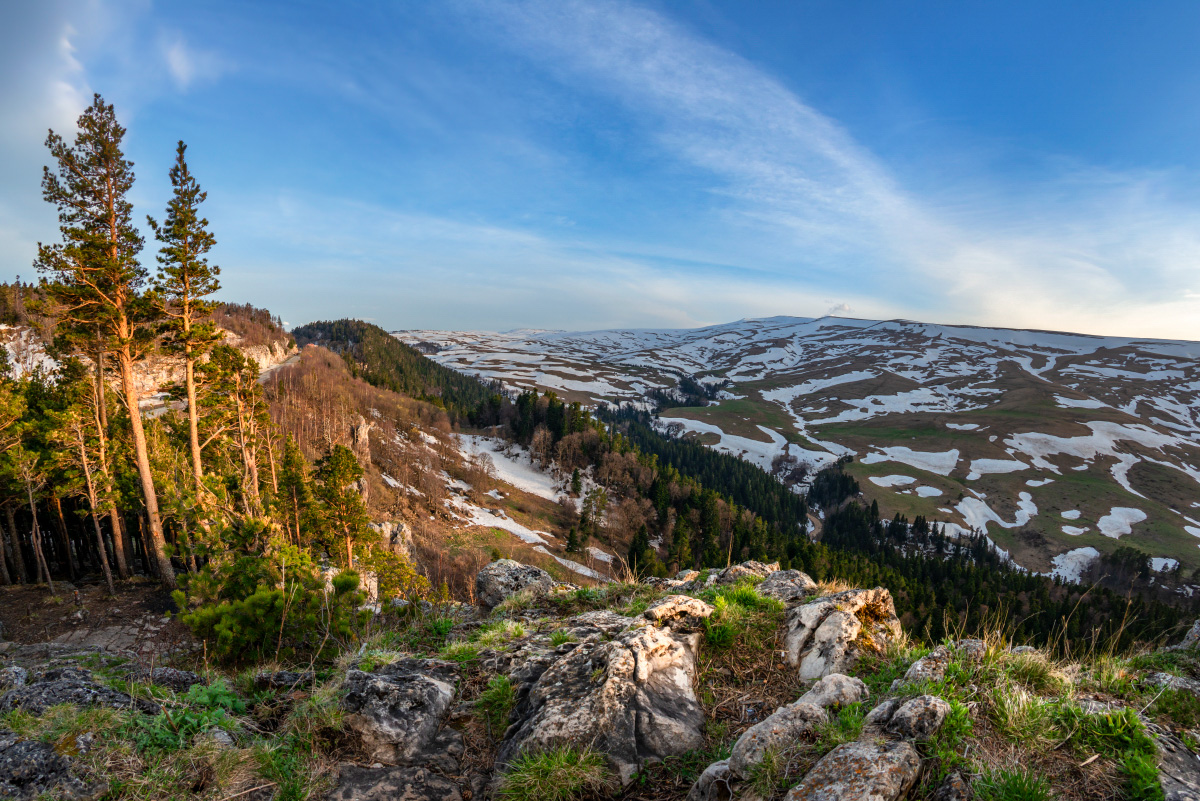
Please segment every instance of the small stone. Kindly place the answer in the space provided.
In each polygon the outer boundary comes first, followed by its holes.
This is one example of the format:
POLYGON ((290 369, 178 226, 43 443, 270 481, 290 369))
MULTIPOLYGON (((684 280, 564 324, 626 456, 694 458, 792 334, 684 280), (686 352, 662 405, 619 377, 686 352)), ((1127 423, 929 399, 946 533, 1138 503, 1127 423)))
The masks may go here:
POLYGON ((930 801, 968 801, 971 796, 970 790, 966 781, 958 771, 947 776, 934 791, 930 797, 930 801))
POLYGON ((737 779, 732 774, 729 767, 729 759, 711 763, 700 776, 689 792, 686 801, 728 801, 734 797, 733 782, 737 779))

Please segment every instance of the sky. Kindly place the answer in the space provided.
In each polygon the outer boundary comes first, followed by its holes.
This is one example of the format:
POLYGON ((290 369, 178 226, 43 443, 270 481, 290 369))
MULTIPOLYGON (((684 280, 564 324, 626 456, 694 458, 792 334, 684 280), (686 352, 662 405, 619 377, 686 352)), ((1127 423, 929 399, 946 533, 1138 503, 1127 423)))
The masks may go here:
MULTIPOLYGON (((138 178, 132 196, 139 219, 163 216, 175 144, 186 140, 190 166, 205 190, 225 299, 267 307, 292 324, 354 316, 394 329, 689 327, 771 315, 856 316, 1200 341, 1200 3, 1164 2, 765 0, 603 0, 319 2, 13 0, 0 4, 0 280, 33 279, 36 244, 57 238, 55 214, 39 192, 47 128, 71 137, 75 119, 97 92, 115 105, 138 178)), ((149 235, 142 261, 153 268, 155 243, 149 235)))

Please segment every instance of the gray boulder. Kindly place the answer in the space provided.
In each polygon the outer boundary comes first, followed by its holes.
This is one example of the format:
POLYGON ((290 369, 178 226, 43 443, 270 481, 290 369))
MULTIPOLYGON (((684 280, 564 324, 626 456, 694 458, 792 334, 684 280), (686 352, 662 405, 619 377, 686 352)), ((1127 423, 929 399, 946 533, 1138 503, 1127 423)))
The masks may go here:
POLYGON ((1196 695, 1200 695, 1200 681, 1183 677, 1176 676, 1167 673, 1159 672, 1150 675, 1143 680, 1146 683, 1154 686, 1165 687, 1172 689, 1186 691, 1196 695))
POLYGON ((916 783, 920 770, 920 757, 914 746, 906 741, 861 740, 838 746, 820 760, 809 772, 802 781, 788 792, 785 801, 893 801, 904 796, 916 783))
POLYGON ((550 574, 543 570, 534 566, 525 565, 510 559, 501 559, 489 563, 477 573, 475 588, 477 602, 480 606, 490 609, 498 605, 504 600, 520 591, 528 588, 535 592, 547 592, 555 586, 556 582, 550 574))
POLYGON ((1160 783, 1166 801, 1200 801, 1200 758, 1193 752, 1177 737, 1167 732, 1155 732, 1157 745, 1160 756, 1159 773, 1160 783))
POLYGON ((901 705, 893 714, 885 729, 890 733, 908 740, 928 740, 941 726, 950 710, 949 702, 935 696, 924 695, 909 700, 901 705))
POLYGON ((340 766, 337 787, 326 796, 327 801, 462 801, 462 794, 458 784, 425 768, 406 766, 401 767, 367 768, 348 764, 340 766))
POLYGON ((88 801, 99 797, 108 790, 105 786, 84 781, 73 773, 74 761, 58 753, 51 744, 21 738, 11 731, 0 729, 0 798, 25 800, 49 796, 76 801, 88 801))
POLYGON ((1168 646, 1162 650, 1185 650, 1196 649, 1200 642, 1200 619, 1197 619, 1186 634, 1181 642, 1173 646, 1168 646))
POLYGON ((208 681, 194 672, 168 667, 156 667, 158 668, 137 670, 131 675, 135 679, 166 687, 178 693, 186 693, 193 685, 207 685, 208 681))
POLYGON ((761 763, 768 751, 777 751, 787 748, 819 725, 828 722, 829 718, 824 709, 810 704, 797 702, 781 708, 764 720, 746 730, 734 744, 728 763, 730 772, 745 779, 753 766, 761 763))
POLYGON ((28 673, 24 668, 14 665, 0 669, 0 693, 15 688, 24 686, 28 680, 28 673))
POLYGON ((863 647, 881 651, 892 641, 901 637, 901 629, 890 593, 884 587, 866 590, 852 590, 831 595, 809 603, 792 607, 786 616, 785 653, 788 663, 800 667, 800 678, 814 680, 835 672, 844 672, 855 663, 863 647))
POLYGON ((700 776, 689 792, 686 801, 731 801, 735 796, 737 778, 731 773, 728 759, 710 764, 700 776))
POLYGON ((315 683, 316 675, 313 671, 298 672, 286 671, 261 671, 255 674, 254 679, 255 685, 260 689, 286 690, 306 688, 315 683))
POLYGON ((764 581, 759 584, 756 589, 763 596, 774 598, 788 604, 796 602, 815 594, 818 590, 818 584, 806 574, 797 570, 778 570, 769 574, 764 581))
MULTIPOLYGON (((986 653, 986 646, 981 640, 973 639, 959 640, 952 648, 941 644, 928 654, 915 661, 909 668, 903 678, 895 680, 890 687, 894 693, 907 684, 920 684, 926 682, 937 682, 942 680, 950 663, 958 656, 968 662, 980 662, 986 653)), ((1013 653, 1026 653, 1015 648, 1013 653)))
POLYGON ((518 708, 497 756, 497 768, 501 771, 522 752, 546 750, 560 745, 591 746, 606 755, 610 767, 625 786, 641 766, 703 746, 703 711, 694 694, 695 656, 699 635, 676 633, 650 624, 624 631, 608 642, 596 636, 578 645, 542 673, 518 708))
POLYGON ((822 708, 843 707, 866 700, 869 696, 869 691, 863 680, 834 672, 822 678, 798 699, 797 703, 808 704, 822 708))
POLYGON ((960 772, 953 772, 941 781, 930 797, 930 801, 968 801, 972 797, 969 785, 960 772))
POLYGON ((751 560, 728 567, 717 573, 712 583, 719 585, 727 585, 734 584, 747 579, 756 579, 763 580, 773 573, 779 571, 779 563, 773 563, 767 564, 751 560))
POLYGON ((442 725, 455 695, 458 676, 457 666, 449 662, 409 658, 400 660, 371 673, 355 670, 348 671, 343 687, 342 707, 346 712, 346 726, 359 735, 366 751, 373 761, 396 765, 417 764, 443 754, 449 755, 454 764, 462 751, 461 735, 448 728, 443 737, 442 725))

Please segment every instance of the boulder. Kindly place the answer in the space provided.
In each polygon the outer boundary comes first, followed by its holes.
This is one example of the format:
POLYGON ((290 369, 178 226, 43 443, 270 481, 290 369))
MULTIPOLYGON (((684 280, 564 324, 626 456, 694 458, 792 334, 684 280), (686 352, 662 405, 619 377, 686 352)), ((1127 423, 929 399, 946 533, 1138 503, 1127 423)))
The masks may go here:
POLYGON ((684 595, 673 595, 662 598, 650 605, 642 614, 644 618, 657 624, 674 628, 688 628, 697 626, 705 619, 711 616, 714 611, 713 607, 701 600, 684 595))
POLYGON ((1200 642, 1200 619, 1197 619, 1186 634, 1181 642, 1173 646, 1168 646, 1162 650, 1185 650, 1196 649, 1200 642))
POLYGON ((0 698, 0 713, 5 713, 18 709, 40 716, 50 707, 61 704, 71 704, 79 706, 98 706, 131 709, 153 715, 160 711, 159 705, 150 701, 134 698, 129 695, 94 682, 90 671, 76 667, 53 668, 36 675, 32 681, 9 689, 0 698))
POLYGON ((886 727, 888 733, 909 740, 928 740, 941 726, 950 710, 949 702, 935 696, 924 695, 909 700, 901 705, 893 714, 886 727))
POLYGON ((890 642, 901 637, 901 629, 890 593, 884 587, 866 590, 852 590, 831 595, 806 604, 792 607, 786 616, 785 653, 788 663, 800 667, 800 678, 807 680, 817 679, 834 672, 843 672, 854 664, 863 648, 880 651, 890 642))
POLYGON ((771 574, 779 570, 779 563, 766 564, 751 560, 728 567, 718 572, 711 583, 718 585, 728 585, 735 584, 747 579, 756 579, 761 580, 765 579, 771 574))
POLYGON ((555 586, 556 582, 550 574, 543 570, 534 566, 525 565, 510 559, 501 559, 489 563, 477 573, 475 585, 476 599, 480 606, 490 609, 498 605, 505 599, 520 591, 528 588, 535 592, 547 592, 555 586))
POLYGON ((589 638, 553 663, 539 677, 524 700, 519 702, 497 757, 497 768, 501 771, 522 752, 545 750, 562 745, 591 746, 606 755, 610 768, 625 786, 641 766, 703 746, 703 711, 694 694, 695 658, 699 635, 677 633, 648 624, 622 632, 607 642, 598 637, 589 638))
POLYGON ((1160 784, 1166 801, 1197 801, 1200 797, 1200 757, 1193 752, 1176 736, 1167 732, 1156 732, 1156 741, 1160 756, 1159 773, 1160 784))
POLYGON ((405 658, 370 673, 357 670, 348 670, 343 687, 342 707, 347 712, 345 726, 358 734, 371 760, 393 765, 408 765, 428 761, 440 755, 450 755, 452 770, 462 752, 461 735, 449 729, 442 736, 442 724, 455 695, 459 669, 455 664, 436 660, 405 658))
POLYGON ((730 771, 739 777, 747 778, 751 768, 761 762, 768 751, 778 751, 787 748, 813 729, 829 720, 828 714, 821 708, 810 704, 797 702, 783 707, 762 721, 746 730, 734 744, 728 762, 730 771))
POLYGON ((959 772, 953 772, 944 778, 930 796, 930 801, 968 801, 972 797, 968 783, 959 772))
POLYGON ((1143 681, 1153 686, 1166 687, 1177 690, 1182 690, 1200 696, 1200 681, 1188 678, 1176 676, 1167 673, 1159 672, 1146 677, 1143 681))
POLYGON ((462 801, 462 794, 458 784, 425 768, 408 766, 397 767, 369 768, 346 764, 340 766, 338 786, 326 796, 327 801, 462 801))
POLYGON ((822 708, 843 707, 866 700, 869 696, 869 691, 863 680, 838 673, 834 673, 821 678, 804 694, 798 699, 797 703, 808 704, 822 708))
POLYGON ((0 798, 17 800, 32 799, 48 796, 76 801, 88 801, 100 797, 108 790, 105 786, 84 781, 74 774, 74 760, 57 752, 52 744, 23 739, 11 731, 0 729, 0 798))
MULTIPOLYGON (((941 644, 928 654, 915 661, 909 668, 903 678, 895 680, 891 686, 891 691, 896 692, 906 684, 920 684, 926 682, 937 682, 942 680, 950 663, 957 657, 969 662, 980 662, 986 654, 986 644, 980 639, 964 639, 958 641, 951 648, 941 644)), ((1032 652, 1037 649, 1022 650, 1018 647, 1012 653, 1023 653, 1032 652)))
POLYGON ((860 740, 837 746, 817 763, 797 786, 792 788, 785 797, 786 801, 893 801, 904 796, 916 783, 920 770, 920 758, 915 746, 905 741, 860 740))
POLYGON ((816 582, 803 572, 796 570, 778 570, 769 574, 764 581, 759 584, 756 589, 763 596, 774 598, 786 604, 791 604, 815 594, 819 590, 816 582))
POLYGON ((735 787, 736 777, 732 775, 729 766, 729 759, 711 763, 700 776, 689 792, 686 801, 731 801, 735 796, 735 787))

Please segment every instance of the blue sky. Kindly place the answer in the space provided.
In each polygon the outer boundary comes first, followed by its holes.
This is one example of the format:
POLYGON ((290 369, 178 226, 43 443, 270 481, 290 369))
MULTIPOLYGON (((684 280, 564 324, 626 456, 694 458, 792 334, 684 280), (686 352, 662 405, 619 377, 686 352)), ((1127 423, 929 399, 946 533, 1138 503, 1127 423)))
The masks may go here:
POLYGON ((162 214, 174 142, 188 141, 191 166, 206 189, 226 298, 269 307, 292 323, 354 315, 394 328, 581 328, 698 325, 773 314, 860 316, 1200 340, 1200 4, 1178 3, 742 2, 202 2, 176 3, 28 0, 0 8, 0 276, 30 278, 36 241, 55 237, 54 218, 38 187, 46 127, 66 133, 95 90, 116 104, 139 177, 134 199, 140 214, 162 214))

